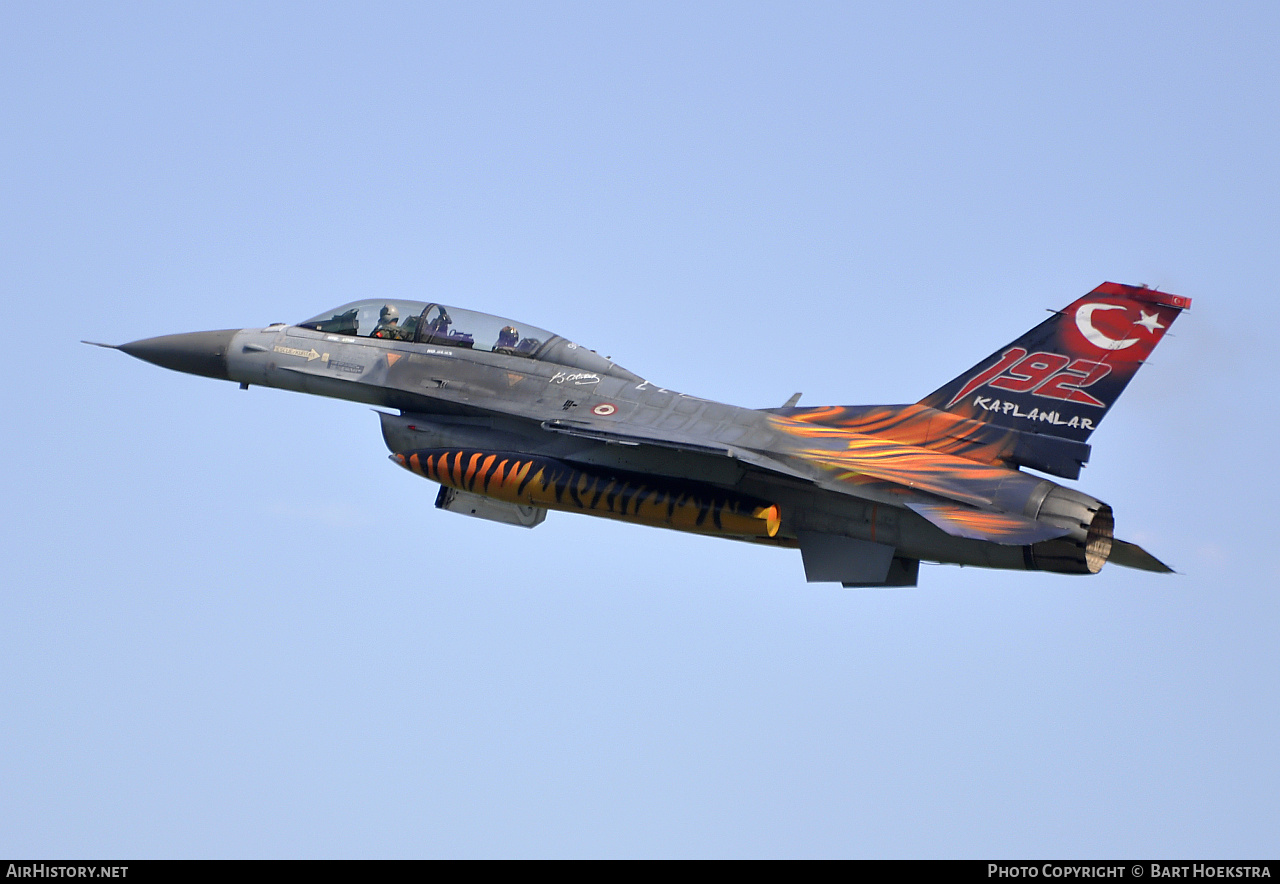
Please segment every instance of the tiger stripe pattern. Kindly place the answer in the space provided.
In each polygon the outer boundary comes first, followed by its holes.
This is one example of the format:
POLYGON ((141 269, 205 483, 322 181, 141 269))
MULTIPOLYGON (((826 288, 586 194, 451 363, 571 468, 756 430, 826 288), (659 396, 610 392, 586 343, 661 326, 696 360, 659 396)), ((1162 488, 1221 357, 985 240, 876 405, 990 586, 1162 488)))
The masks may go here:
POLYGON ((613 474, 580 469, 551 458, 514 453, 451 448, 422 450, 392 455, 395 461, 412 472, 446 486, 514 504, 585 513, 630 522, 696 533, 739 537, 774 538, 782 522, 777 505, 689 484, 621 473, 613 474))

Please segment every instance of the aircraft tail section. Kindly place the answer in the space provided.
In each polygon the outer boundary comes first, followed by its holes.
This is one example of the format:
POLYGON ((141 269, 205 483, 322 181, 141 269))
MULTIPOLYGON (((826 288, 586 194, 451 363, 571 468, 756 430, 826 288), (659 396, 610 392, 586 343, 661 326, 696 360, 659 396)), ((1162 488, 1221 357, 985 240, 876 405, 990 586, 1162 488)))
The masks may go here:
POLYGON ((1191 299, 1145 288, 1106 282, 917 403, 960 418, 1005 428, 1024 434, 1045 435, 1083 444, 1179 315, 1191 306, 1191 299))
POLYGON ((1115 539, 1107 562, 1125 567, 1149 571, 1156 573, 1176 573, 1174 569, 1156 558, 1140 546, 1132 543, 1115 539))

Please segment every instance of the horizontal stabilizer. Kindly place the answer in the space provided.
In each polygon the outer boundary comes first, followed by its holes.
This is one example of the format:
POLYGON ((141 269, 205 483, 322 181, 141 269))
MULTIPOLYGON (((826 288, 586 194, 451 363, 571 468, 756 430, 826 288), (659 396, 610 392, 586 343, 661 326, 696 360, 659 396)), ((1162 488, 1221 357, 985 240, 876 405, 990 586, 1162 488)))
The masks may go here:
POLYGON ((948 534, 959 537, 1008 545, 1024 546, 1063 536, 1070 532, 1066 528, 1005 513, 984 511, 955 505, 923 503, 907 503, 908 507, 948 534))
POLYGON ((1116 539, 1112 543, 1112 547, 1108 562, 1125 567, 1143 570, 1158 573, 1176 573, 1173 569, 1157 559, 1138 545, 1116 539))

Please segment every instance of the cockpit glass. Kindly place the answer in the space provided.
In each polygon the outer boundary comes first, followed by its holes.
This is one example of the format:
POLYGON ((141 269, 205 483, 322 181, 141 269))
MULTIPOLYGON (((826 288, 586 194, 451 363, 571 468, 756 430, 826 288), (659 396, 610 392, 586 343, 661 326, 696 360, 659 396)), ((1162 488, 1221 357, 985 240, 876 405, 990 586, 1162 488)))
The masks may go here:
POLYGON ((419 339, 421 343, 446 345, 490 351, 507 355, 533 357, 552 336, 550 332, 535 327, 494 316, 442 305, 431 305, 423 312, 419 339))
POLYGON ((351 303, 324 313, 298 325, 303 327, 338 335, 384 338, 402 340, 412 340, 416 334, 419 317, 427 305, 420 302, 397 300, 378 300, 351 303))
POLYGON ((553 336, 549 331, 495 316, 443 305, 401 300, 370 300, 348 304, 300 323, 301 327, 332 334, 367 337, 488 351, 509 355, 535 358, 553 336))

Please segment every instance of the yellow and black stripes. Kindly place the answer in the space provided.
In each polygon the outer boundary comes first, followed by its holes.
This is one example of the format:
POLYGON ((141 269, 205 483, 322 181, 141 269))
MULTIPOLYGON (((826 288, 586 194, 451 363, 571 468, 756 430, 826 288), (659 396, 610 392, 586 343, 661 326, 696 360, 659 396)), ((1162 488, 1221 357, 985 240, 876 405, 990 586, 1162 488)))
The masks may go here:
POLYGON ((582 470, 555 459, 521 454, 463 449, 427 449, 393 456, 405 468, 444 485, 512 503, 576 512, 690 532, 745 537, 775 537, 781 524, 777 506, 707 488, 642 476, 582 470))

